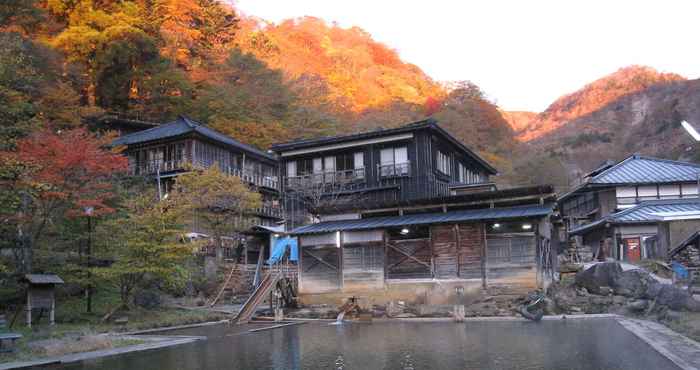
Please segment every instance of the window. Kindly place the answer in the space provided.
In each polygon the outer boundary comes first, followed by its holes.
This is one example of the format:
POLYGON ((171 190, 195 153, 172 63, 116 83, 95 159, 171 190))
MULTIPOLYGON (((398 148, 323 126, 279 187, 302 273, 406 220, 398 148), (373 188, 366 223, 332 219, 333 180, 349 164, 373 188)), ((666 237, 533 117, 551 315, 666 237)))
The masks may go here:
POLYGON ((438 171, 442 172, 443 174, 450 175, 451 171, 450 170, 450 165, 449 156, 441 151, 437 151, 436 160, 436 164, 438 171))
POLYGON ((359 179, 363 179, 365 177, 364 164, 364 153, 362 152, 355 152, 354 155, 353 162, 354 176, 359 179))
POLYGON ((297 176, 297 162, 295 161, 291 161, 287 162, 287 176, 289 177, 293 177, 297 176))
POLYGON ((407 147, 396 147, 394 148, 385 148, 380 150, 380 176, 384 177, 389 176, 407 176, 409 173, 409 163, 407 155, 407 147))
POLYGON ((458 182, 461 183, 469 183, 468 178, 468 171, 463 163, 458 163, 458 182))

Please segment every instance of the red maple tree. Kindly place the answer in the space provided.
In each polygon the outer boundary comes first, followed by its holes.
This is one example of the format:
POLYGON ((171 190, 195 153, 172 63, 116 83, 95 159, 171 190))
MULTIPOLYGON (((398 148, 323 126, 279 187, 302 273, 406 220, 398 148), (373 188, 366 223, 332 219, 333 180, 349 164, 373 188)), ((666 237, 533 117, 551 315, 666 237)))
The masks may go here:
POLYGON ((11 185, 17 196, 18 201, 12 218, 17 225, 18 241, 24 251, 22 260, 25 270, 31 271, 32 250, 48 226, 63 217, 89 216, 94 217, 115 212, 108 204, 108 200, 114 197, 111 179, 115 174, 127 170, 127 158, 109 148, 108 144, 114 139, 113 135, 97 135, 81 127, 74 129, 55 132, 48 128, 40 130, 23 139, 18 140, 16 150, 0 153, 3 165, 12 165, 21 169, 11 185))

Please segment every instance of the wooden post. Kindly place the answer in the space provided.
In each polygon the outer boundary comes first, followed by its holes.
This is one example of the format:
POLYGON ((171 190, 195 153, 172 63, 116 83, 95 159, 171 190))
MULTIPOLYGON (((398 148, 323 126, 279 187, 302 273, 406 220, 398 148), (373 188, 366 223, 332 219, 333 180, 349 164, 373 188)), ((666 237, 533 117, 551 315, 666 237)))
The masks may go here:
POLYGON ((27 319, 26 317, 27 323, 27 327, 31 329, 32 313, 31 294, 30 289, 28 289, 27 294, 27 319))
POLYGON ((487 246, 486 227, 485 223, 481 223, 481 228, 483 244, 481 250, 481 259, 482 285, 483 289, 487 289, 487 275, 486 271, 487 265, 487 254, 486 250, 487 246))
POLYGON ((49 321, 51 326, 53 326, 55 323, 55 296, 53 292, 52 292, 51 309, 50 307, 49 321))

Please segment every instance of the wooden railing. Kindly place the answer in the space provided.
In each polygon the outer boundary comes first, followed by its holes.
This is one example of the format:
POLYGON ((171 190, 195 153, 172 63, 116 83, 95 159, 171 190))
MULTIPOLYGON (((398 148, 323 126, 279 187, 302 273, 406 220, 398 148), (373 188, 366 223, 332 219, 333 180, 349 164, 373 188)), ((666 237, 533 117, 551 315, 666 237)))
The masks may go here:
POLYGON ((284 212, 281 206, 264 206, 266 205, 262 206, 262 207, 254 209, 254 213, 258 214, 259 215, 278 218, 284 218, 284 212))
POLYGON ((378 173, 380 178, 393 177, 398 177, 411 176, 410 171, 411 167, 410 165, 410 161, 405 162, 390 164, 378 164, 378 173))
POLYGON ((338 171, 327 171, 318 173, 296 176, 291 176, 286 178, 286 187, 294 189, 299 189, 308 188, 324 184, 343 184, 355 182, 360 182, 365 180, 365 168, 359 168, 355 169, 338 171))
MULTIPOLYGON (((130 165, 128 170, 130 175, 156 175, 158 172, 163 173, 185 169, 187 161, 183 160, 163 161, 165 160, 154 160, 141 163, 138 165, 130 165)), ((225 167, 221 169, 230 175, 239 177, 244 181, 257 186, 274 189, 278 189, 279 182, 277 176, 272 176, 260 174, 256 172, 230 167, 225 167)), ((199 164, 195 162, 195 166, 199 165, 206 168, 206 164, 199 164)))
POLYGON ((129 175, 153 175, 159 172, 161 173, 173 171, 183 169, 185 165, 186 160, 173 160, 169 161, 161 160, 154 160, 136 165, 130 164, 128 169, 129 175))

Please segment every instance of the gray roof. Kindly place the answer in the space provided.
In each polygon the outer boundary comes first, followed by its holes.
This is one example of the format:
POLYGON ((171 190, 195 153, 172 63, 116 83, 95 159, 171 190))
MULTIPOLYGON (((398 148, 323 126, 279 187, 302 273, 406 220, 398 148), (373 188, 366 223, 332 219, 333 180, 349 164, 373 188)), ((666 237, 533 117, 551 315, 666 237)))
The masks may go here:
POLYGON ((643 202, 631 208, 611 214, 596 221, 571 230, 570 233, 576 235, 604 225, 608 223, 613 224, 632 224, 655 223, 661 221, 664 213, 675 212, 700 212, 700 199, 696 198, 688 199, 660 200, 643 202))
POLYGON ((342 231, 376 229, 390 227, 398 227, 406 225, 420 225, 483 220, 510 219, 530 217, 546 216, 552 212, 552 205, 529 205, 513 207, 454 211, 442 213, 415 214, 411 215, 379 217, 356 220, 330 221, 302 226, 293 230, 289 234, 310 234, 342 231))
POLYGON ((181 116, 174 121, 162 124, 150 129, 145 130, 122 136, 113 141, 112 145, 130 145, 142 143, 174 137, 192 133, 196 133, 217 142, 255 155, 262 158, 272 160, 276 160, 274 156, 252 146, 240 142, 226 135, 216 131, 204 125, 185 116, 181 116))
POLYGON ((26 274, 24 277, 25 280, 32 284, 64 284, 64 282, 58 275, 52 274, 26 274))
POLYGON ((662 159, 637 155, 633 155, 592 177, 588 182, 594 184, 630 184, 659 183, 697 181, 700 174, 700 165, 692 163, 662 159))

